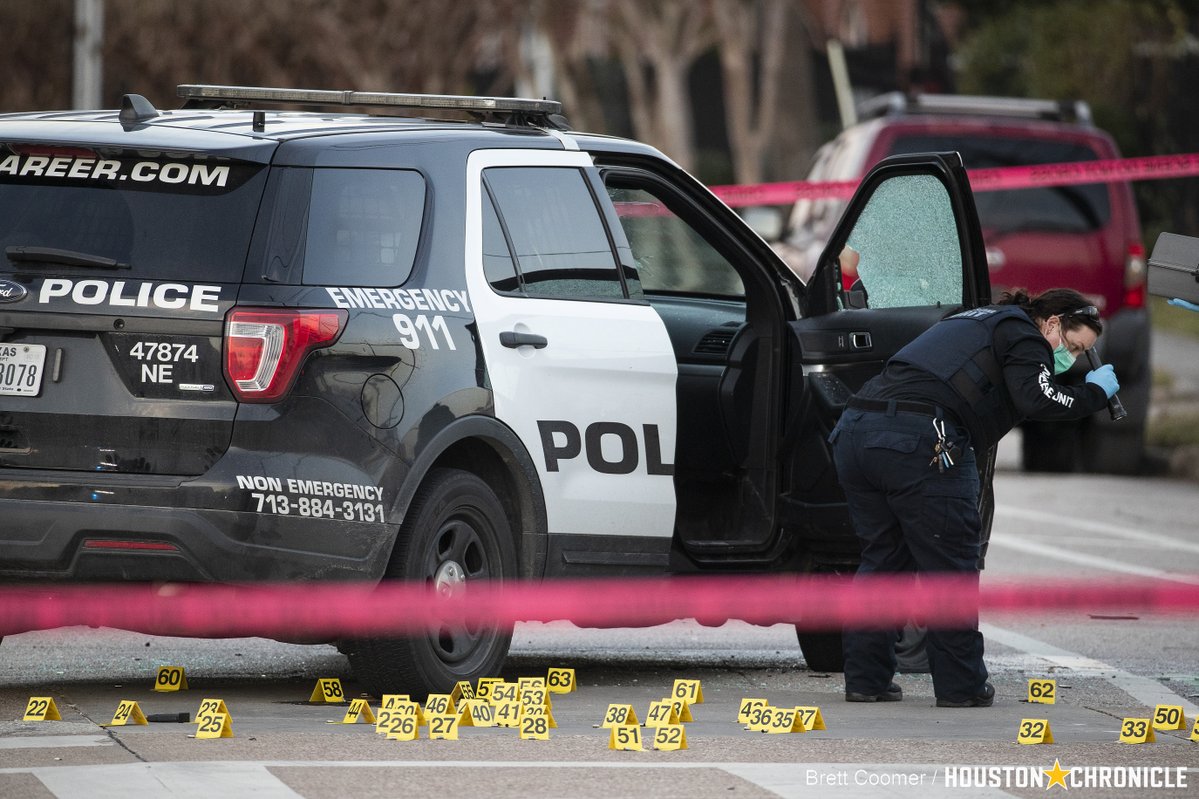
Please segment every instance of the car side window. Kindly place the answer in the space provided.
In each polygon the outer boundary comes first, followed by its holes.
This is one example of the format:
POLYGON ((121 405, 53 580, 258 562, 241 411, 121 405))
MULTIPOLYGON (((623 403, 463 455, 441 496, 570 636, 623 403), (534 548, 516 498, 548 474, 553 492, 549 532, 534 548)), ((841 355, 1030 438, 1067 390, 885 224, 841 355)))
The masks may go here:
POLYGON ((620 180, 612 180, 607 187, 632 253, 642 288, 648 294, 699 295, 740 299, 744 297, 744 288, 741 278, 730 263, 686 221, 681 218, 646 187, 621 185, 620 180))
POLYGON ((865 305, 871 308, 889 308, 959 304, 963 297, 963 266, 961 244, 949 196, 944 185, 932 175, 900 175, 888 179, 878 186, 856 221, 846 244, 858 254, 856 290, 865 291, 865 305))
POLYGON ((483 212, 483 225, 482 240, 484 273, 490 285, 499 293, 519 293, 520 285, 512 253, 489 191, 484 190, 482 194, 483 212))
POLYGON ((484 171, 485 188, 494 200, 494 219, 488 221, 487 199, 484 203, 484 235, 485 269, 492 287, 503 294, 518 291, 530 297, 587 300, 614 300, 626 297, 609 235, 583 170, 563 167, 495 167, 484 171), (502 256, 508 248, 518 274, 510 276, 502 256))
POLYGON ((344 169, 318 169, 313 172, 311 202, 308 217, 303 274, 304 283, 310 285, 367 286, 395 286, 405 281, 414 263, 424 210, 425 180, 418 172, 406 170, 344 169))

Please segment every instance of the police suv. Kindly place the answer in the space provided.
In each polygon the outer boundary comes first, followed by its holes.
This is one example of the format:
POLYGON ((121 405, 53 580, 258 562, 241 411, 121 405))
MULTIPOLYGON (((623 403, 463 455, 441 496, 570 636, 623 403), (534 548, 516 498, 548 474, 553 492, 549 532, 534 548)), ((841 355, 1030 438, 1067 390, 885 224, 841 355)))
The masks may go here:
MULTIPOLYGON (((184 85, 182 110, 162 111, 139 95, 126 95, 119 110, 0 115, 0 578, 11 581, 424 581, 451 592, 473 581, 700 572, 852 571, 859 555, 825 440, 850 393, 879 371, 885 359, 952 309, 986 304, 990 294, 979 223, 960 159, 948 154, 893 157, 867 175, 811 280, 802 283, 740 219, 688 174, 646 144, 571 131, 553 101, 194 85, 184 85), (874 264, 876 309, 854 308, 842 288, 837 255, 847 243, 874 264), (351 106, 347 113, 275 110, 279 106, 351 106), (393 115, 412 108, 465 121, 393 115)), ((507 631, 446 628, 408 638, 338 641, 367 690, 429 691, 498 671, 508 648, 507 631)), ((812 668, 839 667, 839 635, 833 631, 799 636, 812 668)))

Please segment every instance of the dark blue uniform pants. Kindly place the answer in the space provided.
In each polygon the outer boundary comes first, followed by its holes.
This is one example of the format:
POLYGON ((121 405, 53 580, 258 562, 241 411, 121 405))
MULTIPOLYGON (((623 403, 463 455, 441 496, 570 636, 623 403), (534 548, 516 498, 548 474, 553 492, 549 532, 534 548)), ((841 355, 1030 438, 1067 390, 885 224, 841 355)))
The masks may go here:
MULTIPOLYGON (((871 412, 847 408, 830 437, 839 478, 848 500, 851 518, 863 550, 858 575, 885 572, 946 572, 978 575, 981 523, 978 511, 979 484, 975 457, 966 437, 946 422, 947 438, 956 444, 955 465, 941 472, 931 463, 936 437, 932 417, 913 413, 871 412)), ((983 661, 983 639, 975 620, 971 629, 928 629, 927 648, 936 697, 952 701, 964 701, 981 692, 988 676, 983 661)), ((896 669, 894 646, 900 631, 896 629, 846 630, 844 640, 846 690, 866 694, 880 694, 889 686, 896 669)))

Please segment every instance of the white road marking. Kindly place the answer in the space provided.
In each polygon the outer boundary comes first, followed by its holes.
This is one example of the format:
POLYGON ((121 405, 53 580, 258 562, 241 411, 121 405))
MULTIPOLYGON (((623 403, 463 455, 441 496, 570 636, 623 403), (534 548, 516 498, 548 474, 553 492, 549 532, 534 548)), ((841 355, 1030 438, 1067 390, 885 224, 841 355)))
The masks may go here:
POLYGON ((1118 688, 1149 708, 1159 704, 1180 705, 1189 718, 1199 714, 1199 708, 1154 679, 1133 674, 1106 663, 1063 649, 1016 632, 985 623, 979 623, 985 638, 1015 649, 1060 667, 1069 669, 1080 676, 1093 676, 1107 678, 1118 688))
POLYGON ((1053 559, 1102 570, 1139 576, 1192 585, 1199 585, 1199 577, 1172 573, 1156 568, 1139 566, 1112 559, 1059 548, 1043 544, 1025 538, 1004 533, 997 537, 991 539, 991 547, 1000 549, 1009 548, 1053 559))
POLYGON ((1052 526, 1055 529, 1084 530, 1140 543, 1150 544, 1160 548, 1172 549, 1199 554, 1199 543, 1192 541, 1140 530, 1124 526, 1063 516, 1025 508, 1019 508, 1001 505, 995 508, 998 515, 1009 516, 1052 526))

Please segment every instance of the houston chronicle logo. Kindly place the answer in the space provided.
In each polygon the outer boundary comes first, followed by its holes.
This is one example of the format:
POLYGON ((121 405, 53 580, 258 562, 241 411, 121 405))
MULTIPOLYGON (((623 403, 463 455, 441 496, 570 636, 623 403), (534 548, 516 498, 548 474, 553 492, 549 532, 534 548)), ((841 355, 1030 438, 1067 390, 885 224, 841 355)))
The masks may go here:
POLYGON ((875 765, 855 767, 847 764, 804 769, 804 786, 829 788, 843 786, 905 788, 942 785, 946 788, 961 789, 966 796, 971 790, 1018 789, 1062 790, 1111 789, 1130 791, 1147 789, 1184 790, 1190 788, 1188 767, 1160 766, 1062 766, 1058 758, 1051 767, 1000 765, 968 765, 893 767, 875 765))
POLYGON ((945 787, 962 788, 1060 788, 1064 790, 1094 788, 1123 789, 1186 789, 1188 785, 1188 767, 1158 766, 1087 766, 1063 767, 1056 758, 1051 769, 1027 766, 946 766, 944 774, 945 787))

